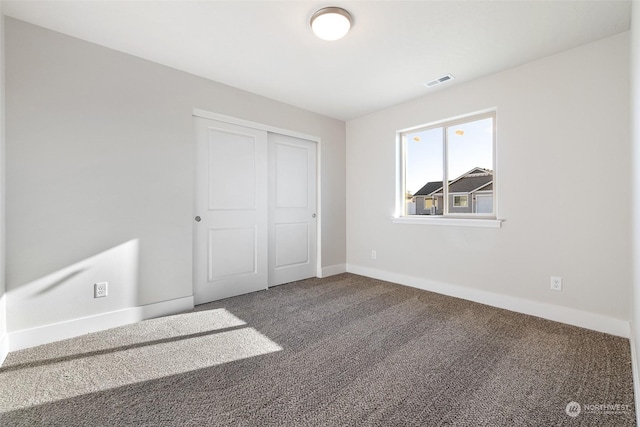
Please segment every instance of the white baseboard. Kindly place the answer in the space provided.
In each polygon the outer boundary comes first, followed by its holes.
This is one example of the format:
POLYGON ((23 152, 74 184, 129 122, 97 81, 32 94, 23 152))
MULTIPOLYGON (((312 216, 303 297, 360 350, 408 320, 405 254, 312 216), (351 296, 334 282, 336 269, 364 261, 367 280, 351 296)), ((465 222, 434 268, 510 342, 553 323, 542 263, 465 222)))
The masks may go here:
POLYGON ((9 350, 14 351, 95 332, 129 324, 152 318, 176 313, 192 309, 194 305, 193 295, 192 296, 114 311, 42 326, 34 328, 16 331, 9 333, 9 350))
POLYGON ((508 310, 597 331, 630 339, 630 327, 628 321, 566 307, 524 299, 456 285, 432 281, 422 278, 357 265, 347 264, 347 272, 400 284, 463 299, 508 310))
POLYGON ((640 411, 637 409, 640 408, 640 374, 639 370, 640 366, 638 363, 638 353, 636 345, 637 344, 634 325, 632 321, 630 324, 630 338, 631 358, 634 392, 637 425, 640 425, 640 411))
POLYGON ((0 365, 1 367, 9 352, 9 338, 8 334, 4 334, 4 336, 0 337, 0 365))
POLYGON ((9 352, 9 337, 6 331, 6 293, 3 293, 0 297, 0 316, 3 316, 0 319, 0 366, 3 364, 9 352))
POLYGON ((321 272, 321 278, 327 277, 347 272, 347 268, 346 264, 338 264, 329 266, 325 267, 322 267, 321 272))
POLYGON ((190 296, 177 299, 136 307, 141 311, 142 319, 145 320, 177 313, 190 310, 194 308, 194 296, 190 296))

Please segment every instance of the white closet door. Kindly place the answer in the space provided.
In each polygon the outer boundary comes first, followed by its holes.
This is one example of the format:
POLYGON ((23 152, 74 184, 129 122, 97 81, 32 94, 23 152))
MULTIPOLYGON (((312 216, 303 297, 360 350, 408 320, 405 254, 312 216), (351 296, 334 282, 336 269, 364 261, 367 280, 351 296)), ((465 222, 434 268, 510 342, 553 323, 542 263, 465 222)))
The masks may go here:
POLYGON ((268 232, 268 203, 267 132, 197 117, 195 119, 196 137, 196 220, 194 240, 194 295, 196 304, 265 289, 268 284, 268 256, 267 252, 268 232))
POLYGON ((317 240, 316 182, 317 178, 316 153, 316 143, 306 140, 269 132, 269 286, 277 285, 316 276, 317 240))

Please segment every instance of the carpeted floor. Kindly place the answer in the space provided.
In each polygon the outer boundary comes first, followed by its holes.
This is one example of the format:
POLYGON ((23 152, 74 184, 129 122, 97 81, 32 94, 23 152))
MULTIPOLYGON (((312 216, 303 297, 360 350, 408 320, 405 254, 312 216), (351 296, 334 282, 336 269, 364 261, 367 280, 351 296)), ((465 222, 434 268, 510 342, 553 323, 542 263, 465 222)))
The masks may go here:
POLYGON ((0 425, 5 426, 317 426, 566 426, 635 426, 629 340, 355 275, 345 274, 324 279, 311 279, 199 306, 192 311, 11 353, 0 371, 0 425))

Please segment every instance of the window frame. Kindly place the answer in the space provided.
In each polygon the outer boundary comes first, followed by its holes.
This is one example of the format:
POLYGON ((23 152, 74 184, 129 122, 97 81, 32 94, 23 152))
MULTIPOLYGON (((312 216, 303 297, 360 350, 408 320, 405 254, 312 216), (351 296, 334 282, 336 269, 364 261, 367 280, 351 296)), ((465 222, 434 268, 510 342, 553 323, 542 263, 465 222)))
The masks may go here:
POLYGON ((464 208, 468 208, 469 206, 469 195, 467 194, 452 194, 453 202, 453 207, 464 208), (464 204, 460 203, 463 198, 464 198, 464 204), (459 201, 457 205, 456 203, 456 199, 457 197, 459 201))
MULTIPOLYGON (((498 219, 498 184, 497 139, 497 109, 491 109, 455 117, 399 130, 396 133, 396 209, 393 218, 394 223, 415 224, 430 224, 447 225, 493 227, 497 228, 501 227, 502 220, 498 219), (453 199, 449 207, 449 196, 454 194, 449 192, 449 185, 444 185, 455 178, 448 177, 448 128, 471 122, 491 118, 493 123, 492 136, 493 184, 493 209, 491 214, 465 213, 453 213, 449 211, 453 205, 453 199), (420 131, 426 131, 435 128, 443 128, 443 205, 443 215, 411 215, 407 214, 403 197, 406 193, 406 135, 420 131)), ((466 203, 469 204, 469 196, 466 203)))

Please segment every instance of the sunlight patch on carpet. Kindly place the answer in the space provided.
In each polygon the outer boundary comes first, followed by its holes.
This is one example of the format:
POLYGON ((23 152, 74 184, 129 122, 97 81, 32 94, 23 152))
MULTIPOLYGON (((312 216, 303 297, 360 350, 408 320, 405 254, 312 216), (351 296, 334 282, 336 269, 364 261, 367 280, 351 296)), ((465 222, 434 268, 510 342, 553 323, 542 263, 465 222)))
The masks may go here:
POLYGON ((115 342, 109 342, 108 336, 104 336, 103 348, 108 345, 107 349, 81 354, 77 357, 70 355, 50 362, 26 364, 18 369, 12 369, 10 364, 0 371, 0 381, 4 389, 0 396, 0 413, 127 385, 185 373, 283 350, 280 346, 252 327, 241 327, 247 324, 223 309, 209 311, 183 314, 177 319, 174 315, 170 325, 160 321, 140 322, 136 335, 145 335, 148 341, 140 345, 130 346, 126 339, 117 346, 115 342), (27 401, 23 396, 30 396, 27 401))

